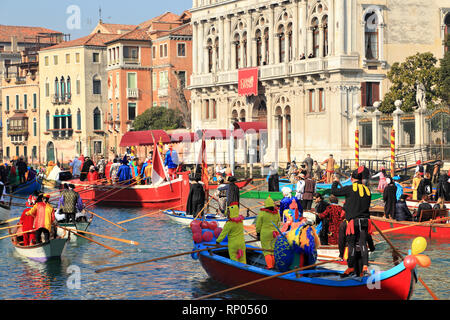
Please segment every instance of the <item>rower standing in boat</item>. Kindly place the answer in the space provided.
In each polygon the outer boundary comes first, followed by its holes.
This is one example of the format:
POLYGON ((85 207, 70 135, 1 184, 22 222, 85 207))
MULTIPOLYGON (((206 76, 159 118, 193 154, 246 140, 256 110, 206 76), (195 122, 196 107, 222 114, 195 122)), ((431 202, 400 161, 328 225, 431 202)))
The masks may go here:
POLYGON ((231 176, 227 178, 228 182, 223 186, 217 189, 220 191, 226 190, 227 200, 227 206, 230 206, 232 202, 233 203, 237 203, 239 207, 240 198, 240 194, 239 187, 234 183, 238 180, 233 176, 231 176))
MULTIPOLYGON (((21 230, 21 232, 26 232, 32 230, 33 230, 34 221, 34 217, 30 215, 27 215, 27 214, 35 204, 37 199, 37 194, 32 194, 34 195, 30 195, 26 203, 26 209, 23 211, 18 224, 22 225, 21 230)), ((23 246, 27 246, 32 245, 36 243, 36 240, 35 233, 23 233, 23 246)))
POLYGON ((351 176, 352 185, 344 187, 340 189, 337 189, 338 181, 333 182, 331 193, 336 196, 345 196, 345 203, 343 208, 345 212, 345 219, 348 221, 346 233, 348 242, 349 256, 347 261, 348 265, 347 271, 346 269, 343 275, 347 276, 355 272, 355 267, 357 267, 356 254, 356 247, 358 242, 361 251, 362 269, 359 275, 362 276, 368 272, 368 252, 367 243, 370 232, 371 234, 370 216, 371 192, 366 186, 362 184, 362 174, 363 168, 361 167, 354 171, 351 176))
POLYGON ((128 160, 127 155, 125 155, 122 161, 122 163, 120 167, 119 166, 117 174, 118 178, 118 183, 123 182, 126 184, 130 184, 131 176, 131 170, 128 164, 128 160))
POLYGON ((239 208, 238 203, 234 202, 229 205, 227 209, 228 220, 224 226, 222 231, 216 241, 217 244, 220 244, 228 235, 228 250, 230 259, 239 262, 246 264, 246 247, 245 243, 243 221, 245 218, 239 214, 239 208))
MULTIPOLYGON (((55 222, 55 211, 53 207, 49 203, 50 195, 46 194, 38 196, 37 202, 30 211, 29 210, 26 214, 34 217, 34 226, 36 239, 36 243, 39 244, 42 242, 41 235, 44 234, 45 242, 50 242, 50 235, 52 231, 52 227, 55 222)), ((56 233, 56 227, 53 232, 56 233)))
POLYGON ((394 219, 395 215, 396 206, 397 200, 397 188, 394 182, 390 177, 386 178, 387 185, 384 190, 383 193, 383 200, 385 203, 384 211, 385 215, 385 218, 390 219, 394 219))
POLYGON ((269 196, 265 201, 264 208, 260 210, 256 220, 256 228, 257 238, 260 239, 262 249, 270 250, 272 251, 264 251, 263 253, 266 261, 267 269, 273 269, 275 266, 275 259, 273 251, 275 247, 275 242, 278 235, 277 227, 279 227, 281 221, 278 213, 275 207, 273 199, 269 196))
MULTIPOLYGON (((186 207, 186 215, 190 215, 196 217, 203 208, 205 204, 206 199, 205 198, 205 191, 201 182, 200 184, 201 178, 198 174, 193 178, 191 178, 191 184, 187 202, 186 207)), ((202 215, 205 213, 203 209, 202 215)))
POLYGON ((72 185, 64 184, 64 189, 59 200, 58 207, 57 211, 65 215, 66 222, 76 222, 76 216, 77 212, 81 212, 83 210, 83 206, 82 201, 80 195, 70 186, 75 187, 72 185))

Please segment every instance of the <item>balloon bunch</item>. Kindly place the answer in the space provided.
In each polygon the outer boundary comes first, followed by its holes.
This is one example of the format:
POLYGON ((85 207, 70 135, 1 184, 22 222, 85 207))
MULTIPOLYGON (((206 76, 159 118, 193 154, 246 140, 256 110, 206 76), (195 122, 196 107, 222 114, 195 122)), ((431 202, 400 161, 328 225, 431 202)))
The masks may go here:
POLYGON ((431 261, 429 257, 420 253, 424 252, 427 246, 427 242, 425 238, 421 237, 418 237, 413 240, 411 251, 411 254, 405 257, 403 261, 404 266, 409 270, 413 270, 418 263, 422 267, 427 268, 431 265, 431 261))
POLYGON ((215 221, 207 221, 193 220, 190 225, 193 235, 193 241, 198 244, 202 242, 210 242, 217 238, 220 234, 223 228, 218 227, 218 223, 215 221))

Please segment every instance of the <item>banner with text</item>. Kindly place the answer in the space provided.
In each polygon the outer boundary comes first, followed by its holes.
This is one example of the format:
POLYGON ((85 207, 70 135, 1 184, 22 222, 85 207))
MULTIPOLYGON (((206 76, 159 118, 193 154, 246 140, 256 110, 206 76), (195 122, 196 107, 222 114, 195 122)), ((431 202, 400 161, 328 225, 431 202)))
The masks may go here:
POLYGON ((248 96, 252 95, 257 96, 258 94, 258 68, 249 68, 245 69, 240 69, 238 72, 238 94, 241 96, 248 96))

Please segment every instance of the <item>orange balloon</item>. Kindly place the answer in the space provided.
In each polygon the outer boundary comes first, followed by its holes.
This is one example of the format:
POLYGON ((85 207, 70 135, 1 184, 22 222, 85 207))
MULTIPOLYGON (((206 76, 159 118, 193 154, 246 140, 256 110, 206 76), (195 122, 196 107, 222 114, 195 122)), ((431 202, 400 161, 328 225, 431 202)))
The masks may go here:
POLYGON ((425 255, 419 254, 420 255, 415 255, 417 262, 421 267, 427 268, 431 265, 431 261, 429 257, 425 255))

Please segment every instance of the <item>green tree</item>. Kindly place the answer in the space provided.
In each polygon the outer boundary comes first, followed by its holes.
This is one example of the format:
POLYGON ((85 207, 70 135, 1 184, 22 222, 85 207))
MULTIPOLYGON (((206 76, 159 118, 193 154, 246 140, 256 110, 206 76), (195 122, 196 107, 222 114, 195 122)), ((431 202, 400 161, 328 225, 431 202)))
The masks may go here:
POLYGON ((181 128, 183 128, 183 118, 180 113, 175 110, 163 107, 153 107, 148 109, 143 113, 141 115, 137 116, 133 123, 133 131, 156 130, 171 130, 181 128))
POLYGON ((441 95, 440 82, 440 72, 437 66, 437 60, 430 51, 425 53, 418 53, 412 56, 406 58, 405 62, 401 63, 396 62, 392 66, 387 76, 390 81, 391 86, 389 92, 387 92, 380 107, 380 111, 384 113, 392 113, 396 108, 394 104, 395 100, 402 100, 403 104, 401 109, 406 112, 412 112, 417 105, 416 100, 416 81, 423 83, 426 90, 426 99, 427 107, 432 109, 439 100, 441 95))

